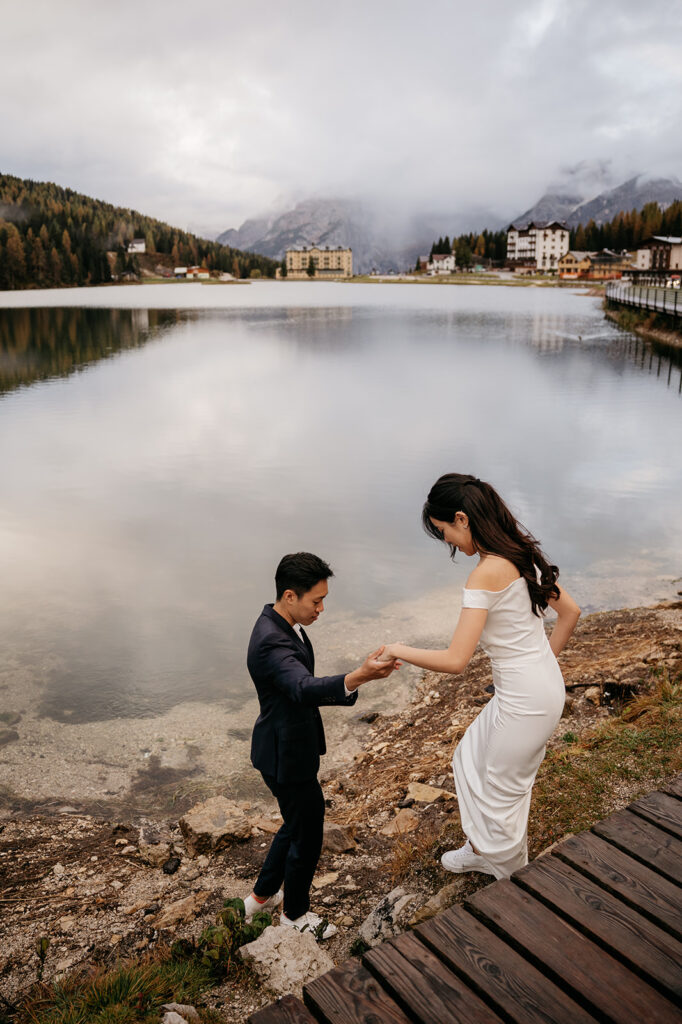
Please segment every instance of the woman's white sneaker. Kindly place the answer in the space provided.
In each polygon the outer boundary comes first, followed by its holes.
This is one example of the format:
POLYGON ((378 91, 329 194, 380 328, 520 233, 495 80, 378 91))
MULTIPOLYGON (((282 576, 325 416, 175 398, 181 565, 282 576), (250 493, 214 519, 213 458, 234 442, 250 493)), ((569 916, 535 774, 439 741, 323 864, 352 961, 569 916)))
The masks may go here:
POLYGON ((444 869, 450 872, 455 873, 476 872, 490 874, 495 874, 482 856, 475 854, 468 839, 465 844, 458 849, 445 852, 441 858, 441 863, 444 869))
POLYGON ((316 938, 327 939, 333 936, 337 932, 337 928, 331 924, 326 924, 320 936, 317 931, 323 923, 323 919, 313 912, 309 911, 296 919, 289 919, 283 911, 280 916, 280 925, 284 927, 294 928, 300 932, 309 931, 313 933, 316 938))
POLYGON ((254 914, 258 911, 265 911, 270 913, 283 902, 283 891, 280 890, 263 902, 256 900, 251 893, 244 899, 245 913, 245 920, 247 923, 251 921, 254 914))

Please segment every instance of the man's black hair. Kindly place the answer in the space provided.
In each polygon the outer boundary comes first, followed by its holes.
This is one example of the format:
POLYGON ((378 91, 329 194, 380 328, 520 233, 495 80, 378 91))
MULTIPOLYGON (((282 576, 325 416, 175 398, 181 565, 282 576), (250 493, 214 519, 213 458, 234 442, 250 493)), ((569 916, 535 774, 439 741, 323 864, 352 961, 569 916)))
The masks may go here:
POLYGON ((276 600, 280 599, 286 590, 293 590, 299 599, 318 583, 325 580, 334 575, 333 571, 325 561, 312 553, 304 552, 299 552, 292 554, 287 554, 281 560, 277 568, 275 576, 276 592, 276 600))

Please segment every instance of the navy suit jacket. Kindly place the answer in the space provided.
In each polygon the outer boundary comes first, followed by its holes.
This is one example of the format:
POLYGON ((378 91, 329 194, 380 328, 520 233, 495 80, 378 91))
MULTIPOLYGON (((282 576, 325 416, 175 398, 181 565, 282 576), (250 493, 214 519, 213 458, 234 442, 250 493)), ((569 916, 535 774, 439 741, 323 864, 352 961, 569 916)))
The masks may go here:
POLYGON ((258 694, 260 712, 252 733, 251 762, 262 773, 275 777, 279 784, 293 784, 308 781, 317 775, 321 757, 326 751, 325 736, 319 707, 323 705, 353 705, 357 699, 357 691, 348 698, 345 693, 344 675, 314 677, 314 650, 305 632, 303 644, 291 625, 268 604, 264 608, 253 629, 248 650, 247 665, 258 694))

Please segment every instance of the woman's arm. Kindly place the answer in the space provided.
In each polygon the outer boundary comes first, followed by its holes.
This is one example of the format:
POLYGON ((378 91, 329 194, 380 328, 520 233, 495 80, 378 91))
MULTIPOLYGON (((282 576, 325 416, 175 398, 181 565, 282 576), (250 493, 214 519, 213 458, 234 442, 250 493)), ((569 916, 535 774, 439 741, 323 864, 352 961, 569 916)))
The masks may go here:
POLYGON ((581 613, 581 609, 566 591, 559 587, 560 594, 558 599, 550 599, 549 606, 556 612, 558 617, 553 629, 549 640, 550 646, 555 656, 559 654, 571 637, 581 613))
POLYGON ((461 612, 452 640, 447 650, 433 650, 413 648, 401 643, 393 643, 386 646, 382 658, 395 658, 425 669, 443 673, 454 674, 464 671, 475 650, 483 630, 488 613, 486 609, 464 608, 461 612))

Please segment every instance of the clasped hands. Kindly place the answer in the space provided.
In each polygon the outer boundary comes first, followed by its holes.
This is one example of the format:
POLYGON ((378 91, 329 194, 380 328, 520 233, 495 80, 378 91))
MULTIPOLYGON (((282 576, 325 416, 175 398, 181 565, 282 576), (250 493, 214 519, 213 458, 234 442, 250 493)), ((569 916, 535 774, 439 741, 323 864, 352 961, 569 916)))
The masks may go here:
POLYGON ((400 668, 402 663, 392 655, 387 655, 387 649, 383 644, 380 648, 368 655, 363 664, 348 675, 345 679, 346 688, 351 691, 357 689, 360 685, 373 680, 386 678, 394 671, 400 668))

